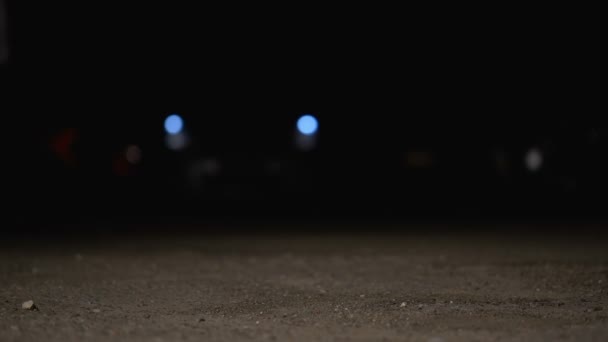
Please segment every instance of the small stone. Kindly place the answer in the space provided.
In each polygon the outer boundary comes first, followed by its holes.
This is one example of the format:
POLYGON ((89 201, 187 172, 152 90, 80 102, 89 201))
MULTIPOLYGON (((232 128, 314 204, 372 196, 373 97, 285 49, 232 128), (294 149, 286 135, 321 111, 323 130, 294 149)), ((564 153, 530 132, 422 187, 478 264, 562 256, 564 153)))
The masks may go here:
POLYGON ((599 281, 598 279, 598 284, 602 284, 603 282, 604 281, 600 279, 599 281))
POLYGON ((423 304, 419 304, 418 307, 419 311, 420 310, 425 306, 423 304))
POLYGON ((22 304, 22 309, 27 310, 38 310, 37 306, 35 305, 33 300, 30 300, 23 303, 22 304))
POLYGON ((93 309, 92 312, 95 313, 99 313, 102 311, 99 309, 93 309))
POLYGON ((198 321, 199 323, 204 322, 207 320, 204 318, 200 318, 198 321))
POLYGON ((255 323, 256 325, 261 323, 259 322, 261 321, 256 321, 255 323))
POLYGON ((451 301, 448 303, 452 304, 455 302, 451 301))
POLYGON ((19 331, 19 327, 14 325, 12 325, 11 328, 11 330, 15 331, 19 331))
POLYGON ((365 294, 361 294, 360 297, 361 298, 365 298, 365 294))
POLYGON ((400 305, 400 307, 405 307, 408 305, 404 302, 403 301, 400 305))
POLYGON ((151 317, 151 315, 149 314, 145 314, 144 317, 146 319, 150 319, 151 317))

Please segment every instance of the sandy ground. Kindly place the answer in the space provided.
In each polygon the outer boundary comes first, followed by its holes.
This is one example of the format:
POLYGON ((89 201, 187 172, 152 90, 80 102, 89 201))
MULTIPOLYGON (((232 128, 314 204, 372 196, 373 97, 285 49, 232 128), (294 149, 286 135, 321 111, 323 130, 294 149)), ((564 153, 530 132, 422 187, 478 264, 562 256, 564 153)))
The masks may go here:
POLYGON ((488 234, 462 235, 416 235, 302 236, 186 236, 140 239, 100 239, 86 242, 33 244, 12 241, 0 248, 0 341, 230 341, 249 340, 272 341, 492 341, 496 340, 551 341, 608 341, 608 250, 606 240, 588 236, 541 238, 488 234), (22 302, 35 300, 38 311, 22 310, 22 302))

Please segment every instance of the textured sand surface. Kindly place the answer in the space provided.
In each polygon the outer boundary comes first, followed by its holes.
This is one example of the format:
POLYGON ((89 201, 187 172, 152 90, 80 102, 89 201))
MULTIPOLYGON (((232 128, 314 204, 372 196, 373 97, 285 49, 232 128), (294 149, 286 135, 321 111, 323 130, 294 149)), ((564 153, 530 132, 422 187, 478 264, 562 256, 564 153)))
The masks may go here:
POLYGON ((206 237, 201 235, 186 237, 138 239, 103 239, 88 242, 56 243, 34 246, 8 244, 0 249, 0 341, 79 341, 169 341, 310 340, 413 341, 490 341, 499 340, 608 341, 608 249, 605 240, 592 237, 526 238, 520 236, 474 235, 455 235, 450 236, 428 235, 394 236, 298 236, 284 237, 260 236, 206 237), (39 311, 24 310, 21 303, 33 299, 39 311))

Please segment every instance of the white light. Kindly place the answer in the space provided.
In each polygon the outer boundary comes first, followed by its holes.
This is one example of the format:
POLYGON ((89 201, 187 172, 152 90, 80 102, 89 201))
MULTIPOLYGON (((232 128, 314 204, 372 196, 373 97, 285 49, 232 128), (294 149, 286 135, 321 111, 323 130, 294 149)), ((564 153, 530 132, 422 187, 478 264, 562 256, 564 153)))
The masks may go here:
POLYGON ((175 114, 168 116, 165 120, 164 125, 165 129, 168 134, 178 134, 182 131, 183 127, 183 120, 179 115, 175 114))
POLYGON ((318 128, 318 121, 314 116, 310 115, 305 115, 301 117, 300 117, 297 123, 297 126, 298 130, 301 134, 308 135, 313 135, 317 132, 318 128))
POLYGON ((182 150, 187 147, 189 143, 189 139, 187 135, 185 133, 181 132, 182 133, 174 134, 170 134, 166 135, 165 141, 168 148, 172 150, 177 151, 182 150))
POLYGON ((296 134, 295 139, 295 143, 297 148, 302 151, 307 152, 312 151, 316 147, 317 141, 317 136, 315 135, 296 134))
POLYGON ((525 162, 526 166, 530 171, 535 172, 539 170, 542 166, 543 162, 543 158, 542 154, 540 150, 536 148, 531 148, 527 153, 525 157, 525 162))

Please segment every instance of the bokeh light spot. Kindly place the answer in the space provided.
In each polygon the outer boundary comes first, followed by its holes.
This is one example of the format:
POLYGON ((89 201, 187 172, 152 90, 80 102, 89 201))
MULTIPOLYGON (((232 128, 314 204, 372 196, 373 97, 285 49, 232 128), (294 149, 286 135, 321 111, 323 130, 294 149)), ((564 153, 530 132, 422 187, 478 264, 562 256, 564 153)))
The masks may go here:
POLYGON ((301 117, 300 117, 297 123, 297 126, 298 130, 301 134, 308 135, 312 135, 316 133, 318 129, 319 123, 318 125, 318 121, 314 116, 310 115, 305 115, 301 117))
POLYGON ((179 132, 181 133, 174 134, 170 134, 166 135, 165 141, 168 148, 174 151, 179 151, 185 149, 189 144, 189 139, 187 135, 183 132, 179 132))
POLYGON ((180 116, 176 114, 172 114, 165 119, 164 125, 165 129, 168 134, 179 134, 183 129, 183 120, 180 116))
POLYGON ((531 148, 527 153, 525 157, 525 163, 528 170, 534 172, 538 171, 542 167, 543 161, 543 156, 540 150, 536 148, 531 148))

